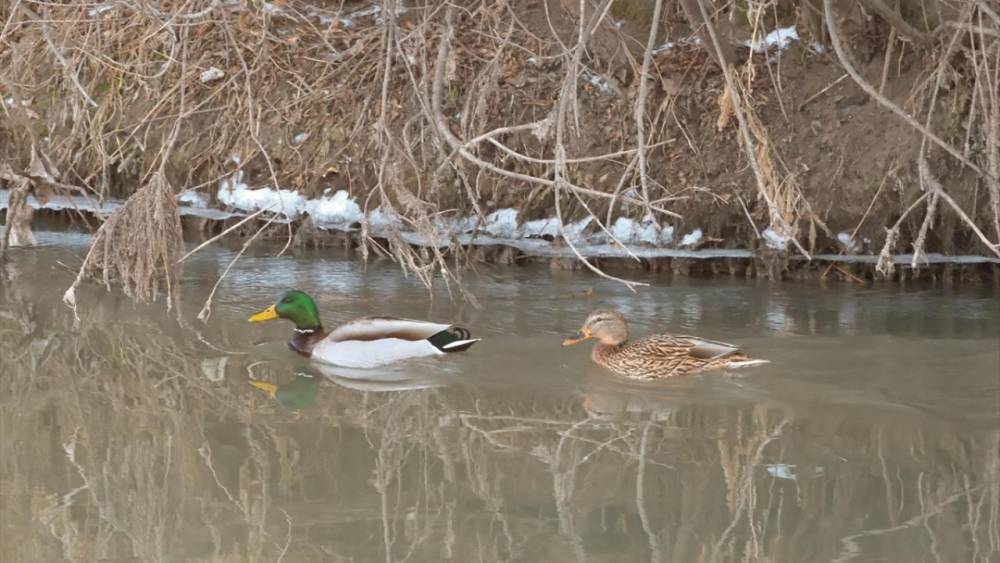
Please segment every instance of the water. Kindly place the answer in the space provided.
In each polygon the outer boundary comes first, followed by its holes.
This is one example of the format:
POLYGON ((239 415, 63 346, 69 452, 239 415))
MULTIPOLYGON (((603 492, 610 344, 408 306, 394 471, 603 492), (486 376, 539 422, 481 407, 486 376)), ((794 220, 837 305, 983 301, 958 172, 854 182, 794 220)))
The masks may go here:
POLYGON ((79 293, 80 325, 59 301, 86 249, 86 237, 41 232, 38 250, 14 250, 0 273, 0 548, 4 561, 939 561, 1000 561, 1000 312, 995 288, 936 289, 652 278, 653 286, 636 294, 587 274, 479 266, 466 280, 482 307, 448 300, 443 288, 432 296, 388 262, 362 264, 328 250, 275 258, 271 248, 243 257, 220 287, 207 325, 193 318, 235 251, 212 247, 195 256, 184 271, 184 328, 158 306, 140 306, 91 285, 79 293), (293 285, 315 294, 327 326, 358 316, 377 313, 460 323, 485 339, 466 353, 383 370, 378 381, 360 381, 318 372, 283 348, 291 327, 278 322, 250 326, 245 319, 293 285), (586 347, 559 347, 593 308, 609 305, 622 309, 636 335, 663 329, 737 343, 773 364, 731 375, 707 374, 651 384, 622 382, 589 363, 586 347), (285 406, 248 384, 250 377, 283 385, 285 406))

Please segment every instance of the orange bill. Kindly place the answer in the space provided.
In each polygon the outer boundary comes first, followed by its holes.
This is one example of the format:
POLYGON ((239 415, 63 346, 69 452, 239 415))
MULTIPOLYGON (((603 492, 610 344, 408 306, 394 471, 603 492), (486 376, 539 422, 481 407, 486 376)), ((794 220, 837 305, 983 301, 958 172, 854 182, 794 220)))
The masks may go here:
POLYGON ((589 330, 585 328, 582 328, 575 334, 571 337, 567 338, 563 341, 562 346, 569 346, 574 345, 585 340, 592 338, 592 336, 589 330))

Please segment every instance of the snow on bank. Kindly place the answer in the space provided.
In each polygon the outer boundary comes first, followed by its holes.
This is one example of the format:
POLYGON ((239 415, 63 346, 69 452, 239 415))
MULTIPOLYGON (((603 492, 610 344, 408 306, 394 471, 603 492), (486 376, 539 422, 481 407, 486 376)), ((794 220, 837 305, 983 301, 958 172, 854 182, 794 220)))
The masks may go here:
POLYGON ((767 247, 776 250, 786 250, 788 245, 789 239, 782 235, 770 227, 769 227, 761 233, 761 235, 767 247))
POLYGON ((758 53, 765 52, 772 48, 783 50, 789 46, 794 41, 798 41, 799 37, 795 26, 783 28, 779 28, 767 34, 764 38, 757 40, 748 40, 742 43, 753 51, 758 53))
POLYGON ((602 93, 609 96, 618 96, 618 89, 614 86, 604 77, 588 70, 584 70, 582 75, 585 80, 596 88, 602 93))
POLYGON ((860 249, 860 245, 852 237, 851 233, 845 232, 837 233, 837 238, 844 250, 849 253, 855 253, 860 249))
MULTIPOLYGON (((771 49, 784 50, 793 42, 800 39, 795 25, 787 27, 775 29, 759 39, 748 39, 741 43, 756 53, 764 53, 771 49)), ((696 35, 677 41, 667 41, 652 51, 654 55, 684 46, 702 46, 700 38, 696 35)), ((823 53, 823 47, 813 42, 810 47, 814 52, 823 53)))
POLYGON ((239 170, 230 178, 221 180, 217 196, 219 201, 223 204, 245 212, 253 212, 264 210, 282 214, 289 219, 293 219, 305 211, 307 202, 305 198, 294 191, 264 187, 253 189, 243 182, 243 171, 239 170))
MULTIPOLYGON (((28 203, 33 209, 43 209, 55 211, 73 211, 91 213, 104 219, 123 206, 124 200, 110 199, 102 202, 95 199, 79 196, 53 196, 42 206, 34 196, 29 194, 28 203)), ((196 205, 194 197, 203 198, 200 194, 193 192, 186 192, 177 197, 183 205, 179 205, 179 212, 181 216, 192 216, 215 220, 223 220, 246 215, 241 213, 234 213, 196 205), (182 202, 182 198, 188 200, 182 202)), ((0 189, 0 210, 7 209, 9 202, 9 191, 0 189)))
POLYGON ((327 195, 333 190, 327 190, 323 197, 315 200, 308 200, 305 204, 305 211, 312 219, 316 225, 326 228, 333 228, 348 229, 361 222, 364 218, 364 214, 358 204, 352 199, 347 191, 343 190, 338 191, 331 196, 327 195))
POLYGON ((659 227, 650 215, 647 215, 640 221, 620 216, 610 228, 611 234, 617 241, 623 244, 643 244, 655 246, 667 246, 673 242, 674 228, 665 224, 659 227))
POLYGON ((193 190, 186 190, 177 197, 178 203, 186 204, 192 207, 201 208, 208 208, 208 199, 202 194, 193 190))
POLYGON ((691 247, 696 245, 702 240, 703 236, 702 230, 699 228, 689 233, 683 237, 680 243, 680 246, 685 247, 691 247))
POLYGON ((481 231, 499 238, 517 238, 519 233, 517 220, 518 210, 511 208, 506 208, 493 212, 486 216, 486 222, 481 231))
MULTIPOLYGON (((476 217, 436 217, 435 222, 441 236, 427 241, 423 235, 404 228, 405 222, 392 211, 377 208, 367 213, 370 236, 386 236, 398 229, 402 239, 412 244, 448 246, 452 241, 481 246, 503 245, 512 247, 532 256, 556 258, 573 258, 577 255, 562 242, 545 239, 559 237, 561 226, 557 218, 545 218, 518 223, 518 211, 509 208, 493 211, 482 222, 476 217)), ((619 217, 608 229, 625 247, 614 242, 588 218, 562 226, 562 232, 583 256, 590 258, 679 258, 702 259, 735 258, 749 259, 755 257, 752 250, 733 248, 694 248, 705 239, 702 229, 695 229, 683 236, 675 248, 667 247, 673 239, 674 227, 664 224, 657 228, 649 218, 638 221, 619 217)), ((242 204, 247 208, 232 212, 208 207, 204 195, 188 190, 178 196, 180 215, 222 220, 243 217, 262 208, 274 210, 280 216, 274 221, 286 223, 301 215, 309 216, 319 228, 353 232, 366 217, 360 207, 346 191, 328 192, 318 199, 308 200, 297 194, 291 199, 289 191, 266 188, 250 189, 237 174, 229 184, 231 193, 224 197, 242 204), (288 216, 289 203, 296 213, 288 216)), ((54 196, 43 206, 31 195, 27 203, 36 209, 84 211, 106 217, 124 205, 120 199, 101 202, 80 196, 54 196)), ((1000 263, 997 257, 970 255, 948 256, 932 252, 922 259, 925 264, 955 264, 1000 263)), ((876 264, 879 256, 852 254, 822 254, 812 256, 815 261, 876 264)), ((912 254, 901 254, 893 257, 896 265, 909 268, 912 263, 912 254)), ((9 205, 9 191, 0 189, 0 211, 9 205)), ((858 245, 845 232, 839 241, 846 246, 848 241, 858 245)), ((792 255, 791 260, 805 260, 804 256, 792 255)))

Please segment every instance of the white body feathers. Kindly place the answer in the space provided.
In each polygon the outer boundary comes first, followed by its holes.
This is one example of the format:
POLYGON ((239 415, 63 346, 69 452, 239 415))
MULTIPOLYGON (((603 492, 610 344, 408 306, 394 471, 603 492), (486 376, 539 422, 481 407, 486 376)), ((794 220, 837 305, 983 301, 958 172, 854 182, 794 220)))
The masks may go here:
POLYGON ((311 358, 317 361, 350 368, 372 368, 408 359, 444 355, 445 351, 468 345, 480 339, 456 340, 443 345, 441 350, 427 339, 452 327, 452 325, 405 319, 378 317, 367 317, 352 321, 338 327, 313 346, 311 358))
POLYGON ((375 367, 406 359, 431 356, 445 354, 426 340, 413 341, 394 338, 385 338, 377 340, 363 341, 352 340, 342 341, 322 340, 315 345, 312 352, 312 359, 344 367, 367 368, 375 367))

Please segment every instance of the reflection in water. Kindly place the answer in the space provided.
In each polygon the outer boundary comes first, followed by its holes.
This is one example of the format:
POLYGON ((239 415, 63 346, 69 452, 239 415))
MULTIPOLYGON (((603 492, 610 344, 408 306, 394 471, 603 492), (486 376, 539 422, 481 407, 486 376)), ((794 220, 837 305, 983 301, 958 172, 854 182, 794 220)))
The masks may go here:
POLYGON ((312 405, 316 399, 323 381, 331 382, 340 387, 357 391, 372 392, 396 392, 435 388, 448 385, 451 381, 443 376, 434 377, 427 375, 415 377, 399 371, 354 369, 322 364, 313 364, 293 373, 289 381, 279 384, 253 379, 248 381, 251 386, 260 390, 288 410, 302 410, 312 405))
POLYGON ((284 408, 291 410, 300 410, 312 405, 316 398, 320 386, 321 378, 314 375, 302 373, 296 373, 294 378, 289 382, 279 385, 256 380, 250 380, 250 385, 265 392, 270 397, 277 400, 284 408))
MULTIPOLYGON (((434 313, 484 329, 482 348, 458 361, 418 361, 379 374, 310 369, 284 348, 284 330, 244 332, 248 298, 264 301, 281 289, 246 270, 224 287, 212 325, 182 330, 157 308, 137 306, 112 293, 83 294, 79 328, 57 301, 72 274, 53 267, 58 257, 40 253, 19 257, 0 287, 0 496, 0 550, 13 561, 77 560, 202 561, 996 561, 1000 556, 1000 435, 996 295, 985 293, 844 291, 783 288, 780 297, 764 286, 682 286, 634 298, 637 331, 676 329, 699 315, 699 333, 740 341, 774 362, 752 375, 690 377, 654 384, 617 381, 557 344, 600 299, 617 303, 613 288, 588 277, 548 278, 544 271, 501 271, 470 282, 485 306, 479 311, 438 300, 434 313), (597 298, 575 298, 585 284, 597 287, 597 298), (775 311, 795 322, 769 328, 775 311)), ((298 284, 337 271, 337 284, 357 292, 356 299, 327 303, 332 315, 350 318, 387 299, 404 315, 427 314, 423 291, 385 268, 303 258, 292 260, 298 284)), ((185 275, 215 281, 195 264, 185 275)))

